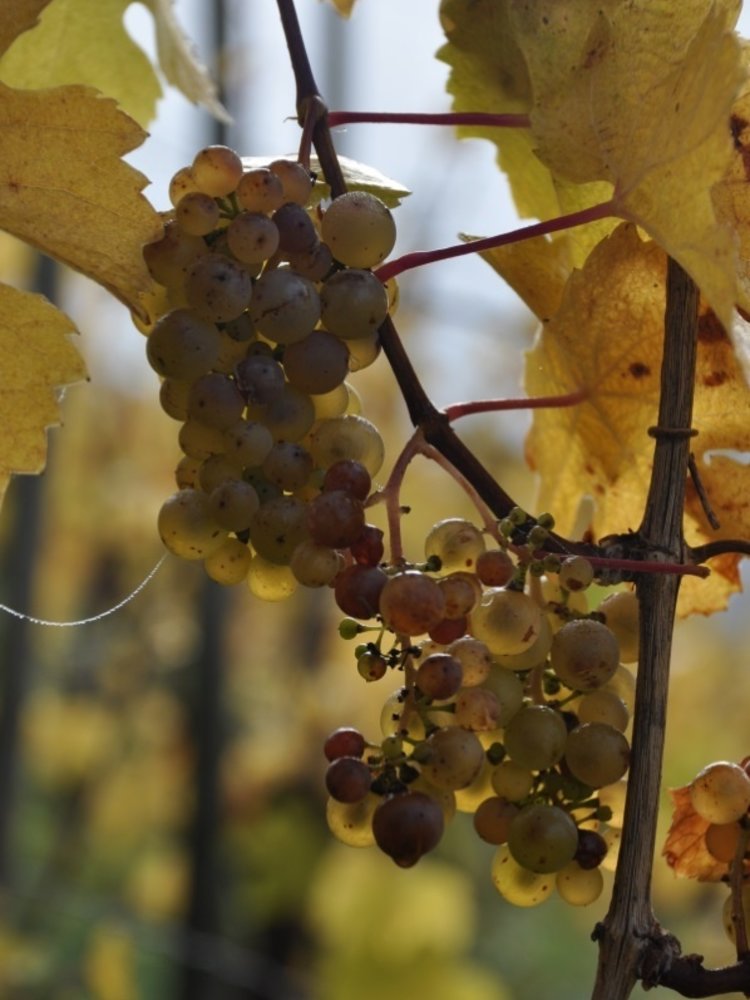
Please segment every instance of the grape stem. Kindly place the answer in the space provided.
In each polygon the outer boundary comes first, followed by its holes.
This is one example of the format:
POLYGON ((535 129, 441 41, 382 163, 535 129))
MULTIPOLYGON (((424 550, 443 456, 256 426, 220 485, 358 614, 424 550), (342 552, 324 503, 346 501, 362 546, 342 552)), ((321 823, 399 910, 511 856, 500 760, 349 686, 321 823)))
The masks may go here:
POLYGON ((369 123, 376 124, 399 124, 453 126, 468 126, 514 128, 530 128, 530 117, 525 114, 497 114, 477 112, 423 113, 358 112, 354 111, 341 110, 327 112, 327 123, 330 128, 351 124, 369 123))
POLYGON ((748 844, 749 831, 745 824, 741 822, 735 854, 731 864, 730 879, 732 906, 731 918, 735 933, 735 939, 737 960, 742 961, 748 954, 748 943, 747 930, 743 900, 743 891, 745 867, 745 854, 748 844))
POLYGON ((617 203, 613 198, 590 207, 549 220, 536 223, 494 236, 467 241, 441 248, 425 251, 413 251, 387 262, 373 271, 383 283, 405 272, 428 264, 461 256, 485 251, 594 222, 617 214, 617 203))
POLYGON ((452 404, 441 411, 450 422, 465 416, 482 413, 524 409, 547 408, 561 408, 576 405, 588 399, 588 391, 583 388, 567 394, 548 396, 479 400, 452 404))

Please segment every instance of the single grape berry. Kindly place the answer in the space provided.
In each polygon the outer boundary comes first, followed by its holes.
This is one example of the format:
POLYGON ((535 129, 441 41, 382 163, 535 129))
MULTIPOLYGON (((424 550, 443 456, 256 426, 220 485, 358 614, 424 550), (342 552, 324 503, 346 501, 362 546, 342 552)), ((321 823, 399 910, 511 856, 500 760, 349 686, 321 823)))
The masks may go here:
POLYGON ((419 791, 411 791, 385 800, 375 811, 372 821, 372 830, 378 847, 401 867, 411 867, 425 854, 436 847, 442 836, 444 825, 443 811, 436 800, 419 791))
POLYGON ((350 757, 361 758, 366 747, 366 742, 361 732, 353 727, 339 727, 330 734, 326 739, 323 747, 326 758, 330 761, 343 757, 350 757))
POLYGON ((371 775, 369 767, 358 757, 342 756, 335 759, 331 762, 326 772, 325 782, 328 793, 339 802, 354 803, 363 800, 371 788, 371 775))

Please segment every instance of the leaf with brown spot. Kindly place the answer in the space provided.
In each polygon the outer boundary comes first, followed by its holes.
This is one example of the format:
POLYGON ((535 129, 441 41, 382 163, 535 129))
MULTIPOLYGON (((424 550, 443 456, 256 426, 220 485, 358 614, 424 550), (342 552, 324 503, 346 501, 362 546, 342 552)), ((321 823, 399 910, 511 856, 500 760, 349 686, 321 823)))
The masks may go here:
POLYGON ((700 881, 719 881, 728 874, 729 865, 718 861, 710 855, 705 846, 705 834, 710 824, 696 813, 690 801, 689 786, 668 790, 674 806, 672 820, 661 852, 676 875, 696 879, 700 881))

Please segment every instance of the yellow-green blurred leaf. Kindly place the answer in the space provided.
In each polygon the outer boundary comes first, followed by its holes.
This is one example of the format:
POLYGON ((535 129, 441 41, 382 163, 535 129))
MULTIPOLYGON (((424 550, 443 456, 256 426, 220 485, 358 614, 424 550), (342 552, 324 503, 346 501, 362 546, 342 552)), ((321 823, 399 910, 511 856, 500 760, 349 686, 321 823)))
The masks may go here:
POLYGON ((53 0, 44 12, 37 28, 21 37, 0 60, 0 80, 15 88, 37 89, 68 84, 88 84, 116 100, 124 110, 145 127, 155 116, 157 103, 162 91, 154 69, 146 55, 125 30, 123 16, 132 0, 53 0))
POLYGON ((146 134, 112 102, 86 87, 72 86, 37 92, 17 91, 0 84, 0 129, 3 135, 3 155, 0 165, 0 226, 46 253, 74 267, 103 285, 137 313, 143 313, 140 297, 154 286, 140 254, 143 244, 157 238, 163 224, 141 193, 147 179, 119 158, 141 143, 146 134))
POLYGON ((2 55, 15 39, 22 33, 35 25, 41 12, 51 0, 14 0, 13 4, 6 3, 0 13, 0 55, 2 55))
POLYGON ((734 249, 729 230, 718 224, 711 197, 711 187, 723 177, 730 161, 731 145, 727 124, 732 104, 744 77, 739 45, 731 30, 738 10, 733 0, 691 0, 679 3, 644 0, 626 4, 585 0, 573 8, 548 0, 511 8, 512 31, 525 56, 534 98, 531 119, 538 155, 557 177, 577 183, 605 180, 614 184, 616 213, 639 224, 688 270, 721 320, 728 326, 736 296, 734 249))
POLYGON ((59 388, 86 377, 85 365, 68 336, 76 331, 70 320, 41 297, 0 285, 0 332, 3 348, 0 364, 0 421, 4 429, 0 446, 0 499, 13 472, 38 473, 44 466, 46 458, 46 428, 60 423, 59 388))
POLYGON ((188 100, 204 108, 220 121, 231 122, 230 116, 218 99, 216 86, 206 68, 200 61, 193 45, 180 26, 174 13, 173 0, 142 0, 154 16, 156 32, 157 55, 160 68, 169 84, 179 89, 188 100))

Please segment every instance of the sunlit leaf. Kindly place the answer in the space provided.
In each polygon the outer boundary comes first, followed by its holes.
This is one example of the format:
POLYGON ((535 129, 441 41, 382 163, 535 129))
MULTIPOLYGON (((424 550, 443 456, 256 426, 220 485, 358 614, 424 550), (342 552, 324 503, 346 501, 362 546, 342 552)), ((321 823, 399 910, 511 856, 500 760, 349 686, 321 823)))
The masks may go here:
POLYGON ((736 3, 698 0, 678 4, 645 0, 624 4, 586 0, 573 8, 547 0, 535 4, 513 6, 512 23, 515 37, 525 56, 534 98, 531 121, 538 154, 557 177, 580 183, 606 179, 615 186, 616 213, 639 224, 688 270, 721 320, 728 325, 736 296, 734 248, 729 230, 718 224, 711 197, 711 186, 722 178, 730 162, 731 146, 727 124, 732 103, 744 77, 739 46, 731 30, 737 11, 736 3))
POLYGON ((12 90, 0 83, 0 126, 3 136, 3 156, 0 165, 0 227, 96 280, 138 313, 143 312, 139 297, 153 286, 140 254, 143 244, 156 238, 161 230, 161 221, 141 193, 147 179, 119 158, 144 140, 142 129, 115 106, 88 87, 72 86, 37 92, 12 90))
POLYGON ((0 364, 0 421, 4 429, 0 444, 0 499, 3 494, 12 473, 38 473, 44 466, 46 458, 46 428, 60 423, 59 388, 86 378, 86 370, 82 359, 69 337, 77 332, 71 320, 41 297, 0 284, 0 336, 3 348, 0 364))
POLYGON ((220 121, 230 122, 231 118, 219 100, 216 86, 209 73, 196 54, 195 47, 179 25, 174 10, 174 0, 142 0, 151 11, 155 20, 157 52, 159 66, 168 83, 180 90, 188 100, 204 108, 220 121))
POLYGON ((718 861, 710 855, 705 846, 705 834, 710 824, 695 812, 690 799, 689 786, 668 790, 674 806, 671 822, 662 851, 667 863, 677 875, 696 879, 700 881, 718 881, 728 874, 729 865, 718 861))
MULTIPOLYGON (((442 0, 440 12, 442 25, 448 41, 438 52, 438 57, 450 65, 451 70, 447 87, 453 98, 453 110, 458 112, 527 113, 533 108, 532 85, 524 55, 514 34, 509 0, 442 0)), ((582 209, 606 200, 612 195, 612 184, 600 181, 587 184, 574 183, 553 173, 536 155, 537 140, 528 129, 461 126, 458 131, 460 136, 485 138, 497 145, 499 165, 507 174, 515 204, 521 216, 546 220, 582 209)), ((608 219, 572 230, 568 235, 571 265, 581 265, 594 245, 616 226, 616 221, 608 219)))
POLYGON ((96 88, 117 101, 124 110, 145 127, 156 115, 156 103, 163 92, 150 60, 125 29, 123 17, 132 0, 53 0, 44 12, 38 27, 18 40, 0 61, 0 80, 16 88, 37 89, 68 84, 86 84, 96 88))

